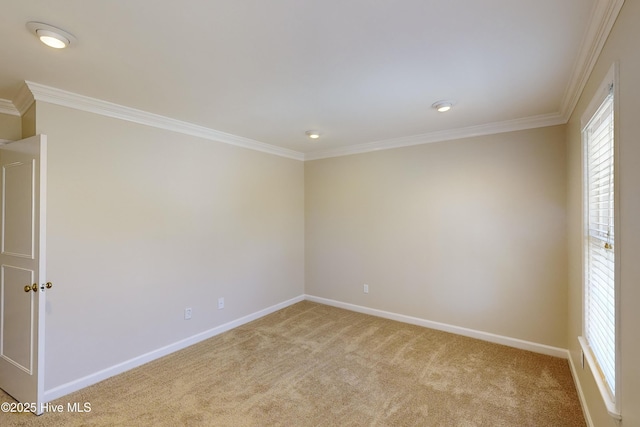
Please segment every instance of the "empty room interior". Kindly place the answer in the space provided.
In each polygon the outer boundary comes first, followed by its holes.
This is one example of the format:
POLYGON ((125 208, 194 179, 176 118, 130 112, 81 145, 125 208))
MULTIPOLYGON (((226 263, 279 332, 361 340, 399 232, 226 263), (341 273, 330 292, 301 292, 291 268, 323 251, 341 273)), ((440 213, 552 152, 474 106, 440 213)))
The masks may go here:
MULTIPOLYGON (((59 416, 81 425, 108 410, 89 390, 131 376, 129 391, 165 375, 141 371, 149 366, 162 373, 179 372, 177 355, 190 355, 197 382, 209 364, 218 381, 192 387, 178 376, 166 392, 199 389, 204 402, 225 402, 235 370, 264 369, 259 387, 245 385, 243 402, 256 401, 243 424, 231 418, 240 406, 213 414, 202 407, 183 422, 189 425, 332 425, 483 425, 544 425, 545 414, 510 424, 534 394, 553 411, 560 397, 543 394, 552 381, 545 369, 536 389, 482 379, 479 359, 497 349, 511 356, 493 357, 505 365, 528 354, 565 371, 581 424, 553 424, 640 427, 640 261, 640 49, 640 2, 633 0, 352 1, 102 1, 3 2, 0 22, 0 161, 3 167, 0 329, 0 387, 3 398, 2 425, 44 425, 59 416), (601 265, 591 249, 590 128, 610 113, 611 167, 604 183, 611 188, 611 220, 604 242, 611 280, 610 346, 599 353, 598 317, 590 311, 597 292, 590 278, 601 265), (422 391, 444 392, 443 376, 457 366, 479 373, 446 397, 420 398, 422 391), (425 375, 440 353, 431 352, 445 335, 454 342, 441 348, 473 348, 446 356, 452 364, 425 375), (492 387, 511 396, 500 403, 484 393, 492 387), (321 404, 326 396, 352 406, 321 404), (59 415, 48 402, 64 402, 59 415), (337 383, 354 389, 353 393, 339 392, 337 383), (389 366, 373 377, 369 368, 389 366), (47 37, 60 48, 43 45, 47 37), (307 407, 307 418, 294 418, 307 407)), ((123 418, 142 425, 154 418, 123 418)), ((192 390, 174 399, 191 400, 192 390)))

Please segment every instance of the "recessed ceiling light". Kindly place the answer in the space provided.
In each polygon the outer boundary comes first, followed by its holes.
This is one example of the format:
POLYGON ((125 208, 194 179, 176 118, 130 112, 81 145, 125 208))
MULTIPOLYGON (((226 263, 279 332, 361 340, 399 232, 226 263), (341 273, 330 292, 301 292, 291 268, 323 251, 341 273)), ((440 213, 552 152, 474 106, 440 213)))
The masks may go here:
POLYGON ((309 130, 310 131, 306 131, 305 133, 309 138, 314 139, 314 140, 319 138, 320 136, 320 135, 319 131, 309 130))
POLYGON ((434 108, 439 112, 444 112, 448 111, 452 108, 453 104, 451 102, 447 101, 439 101, 435 103, 431 106, 434 108))
POLYGON ((41 42, 53 48, 59 49, 68 47, 71 43, 76 43, 77 39, 71 34, 63 30, 44 23, 36 22, 28 22, 26 25, 29 30, 39 38, 41 42))

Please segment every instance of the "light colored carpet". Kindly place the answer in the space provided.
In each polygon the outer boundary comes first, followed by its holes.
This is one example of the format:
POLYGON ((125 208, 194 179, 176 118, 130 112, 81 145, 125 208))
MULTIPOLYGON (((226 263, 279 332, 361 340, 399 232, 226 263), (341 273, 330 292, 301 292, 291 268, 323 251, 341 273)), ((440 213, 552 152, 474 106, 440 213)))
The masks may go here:
MULTIPOLYGON (((448 426, 553 426, 584 426, 585 422, 566 360, 537 354, 442 332, 365 315, 305 301, 60 399, 52 403, 66 406, 68 402, 91 403, 90 413, 48 413, 41 416, 0 413, 0 426, 448 426)), ((13 400, 1 393, 2 402, 13 400)))

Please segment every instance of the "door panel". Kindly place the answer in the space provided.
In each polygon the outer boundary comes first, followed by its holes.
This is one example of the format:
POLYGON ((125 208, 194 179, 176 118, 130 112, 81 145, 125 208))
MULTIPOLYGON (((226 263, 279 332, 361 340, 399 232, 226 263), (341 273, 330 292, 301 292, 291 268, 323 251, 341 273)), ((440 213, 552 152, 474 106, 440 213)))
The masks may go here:
POLYGON ((33 308, 34 296, 32 290, 27 297, 24 290, 25 284, 33 283, 34 271, 6 265, 1 265, 1 296, 3 303, 3 318, 2 327, 0 343, 0 357, 25 372, 31 375, 33 366, 31 332, 34 328, 34 315, 33 308))
POLYGON ((44 229, 46 213, 46 137, 42 135, 0 146, 0 346, 0 387, 17 400, 36 409, 35 413, 42 413, 44 386, 44 330, 46 295, 45 278, 45 236, 44 229))
POLYGON ((4 214, 2 218, 2 253, 34 259, 34 252, 33 230, 35 223, 34 201, 35 181, 34 183, 35 160, 25 159, 24 160, 2 165, 2 207, 4 214))

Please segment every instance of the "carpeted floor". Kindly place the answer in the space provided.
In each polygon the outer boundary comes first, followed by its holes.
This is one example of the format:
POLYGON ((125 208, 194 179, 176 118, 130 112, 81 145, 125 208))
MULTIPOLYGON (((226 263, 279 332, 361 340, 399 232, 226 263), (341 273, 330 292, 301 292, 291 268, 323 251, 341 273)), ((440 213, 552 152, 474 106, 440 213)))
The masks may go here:
MULTIPOLYGON (((0 426, 448 426, 553 426, 586 426, 566 359, 551 357, 305 301, 55 401, 64 406, 66 412, 41 415, 0 413, 0 426), (67 403, 90 404, 90 412, 80 413, 67 412, 67 403)), ((0 391, 0 400, 12 402, 11 398, 0 391)))

